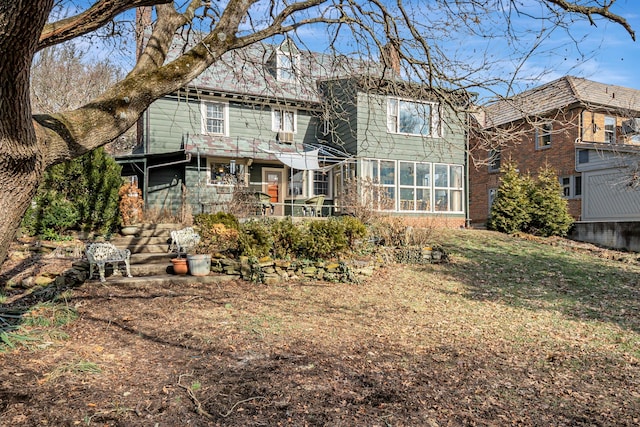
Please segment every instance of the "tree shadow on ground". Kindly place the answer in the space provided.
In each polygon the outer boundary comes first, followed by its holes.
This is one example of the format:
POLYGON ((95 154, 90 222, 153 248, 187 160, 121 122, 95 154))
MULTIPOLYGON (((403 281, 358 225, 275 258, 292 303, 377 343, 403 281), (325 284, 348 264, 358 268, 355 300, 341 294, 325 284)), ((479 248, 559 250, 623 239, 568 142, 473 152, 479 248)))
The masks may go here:
POLYGON ((466 285, 466 296, 472 300, 493 301, 534 310, 553 310, 578 320, 594 320, 613 323, 623 328, 640 332, 640 266, 637 262, 619 261, 603 258, 598 250, 580 252, 560 247, 523 240, 514 244, 512 236, 502 239, 488 239, 479 247, 476 241, 458 239, 448 242, 447 248, 453 255, 454 262, 442 265, 442 272, 466 285))

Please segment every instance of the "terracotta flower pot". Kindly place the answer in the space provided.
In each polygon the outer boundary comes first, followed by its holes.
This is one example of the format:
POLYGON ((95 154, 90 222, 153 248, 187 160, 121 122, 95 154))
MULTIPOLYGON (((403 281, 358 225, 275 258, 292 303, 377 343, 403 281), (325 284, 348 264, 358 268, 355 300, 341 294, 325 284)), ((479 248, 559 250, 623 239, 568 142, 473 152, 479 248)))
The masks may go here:
POLYGON ((171 261, 173 265, 173 270, 175 274, 180 275, 186 275, 188 271, 188 267, 187 260, 186 258, 172 258, 171 261))

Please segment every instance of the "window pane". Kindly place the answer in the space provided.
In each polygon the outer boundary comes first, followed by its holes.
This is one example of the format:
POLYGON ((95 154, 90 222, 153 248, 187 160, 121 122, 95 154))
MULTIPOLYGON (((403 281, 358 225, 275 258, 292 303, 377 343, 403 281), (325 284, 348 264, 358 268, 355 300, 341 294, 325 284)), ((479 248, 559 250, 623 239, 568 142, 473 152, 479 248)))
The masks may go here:
POLYGON ((395 162, 391 161, 381 161, 380 164, 381 175, 380 177, 382 185, 391 185, 395 184, 395 162))
POLYGON ((430 164, 418 163, 416 166, 416 185, 419 186, 430 187, 430 164))
POLYGON ((458 190, 452 190, 451 193, 451 201, 450 210, 458 212, 463 210, 462 205, 462 191, 458 190))
POLYGON ((430 190, 426 189, 416 189, 416 209, 422 211, 431 211, 430 200, 430 190))
POLYGON ((224 134, 224 108, 222 104, 214 103, 206 103, 206 131, 209 133, 224 134))
POLYGON ((460 166, 451 166, 450 171, 451 180, 450 187, 458 188, 462 188, 463 186, 462 171, 462 167, 460 166))
POLYGON ((399 132, 404 133, 420 135, 430 135, 430 126, 431 106, 428 104, 417 103, 405 101, 400 101, 399 108, 399 132))
POLYGON ((434 173, 435 187, 448 187, 448 165, 434 165, 434 173))
POLYGON ((289 195, 294 196, 303 195, 303 186, 304 170, 299 170, 293 169, 292 175, 289 176, 289 195))
POLYGON ((576 196, 580 196, 581 194, 581 176, 575 176, 574 179, 574 195, 576 196))
POLYGON ((413 188, 400 188, 400 210, 415 210, 414 197, 415 192, 413 188))
POLYGON ((314 171, 314 184, 313 195, 328 195, 329 183, 329 174, 325 172, 318 171, 314 171))
POLYGON ((400 168, 400 185, 409 185, 414 186, 414 164, 407 162, 400 162, 399 166, 400 168))
POLYGON ((438 211, 447 211, 448 209, 448 191, 446 190, 436 190, 435 193, 435 210, 438 211))
POLYGON ((283 112, 284 119, 284 123, 282 129, 283 130, 287 132, 294 132, 294 113, 290 111, 287 111, 283 112))

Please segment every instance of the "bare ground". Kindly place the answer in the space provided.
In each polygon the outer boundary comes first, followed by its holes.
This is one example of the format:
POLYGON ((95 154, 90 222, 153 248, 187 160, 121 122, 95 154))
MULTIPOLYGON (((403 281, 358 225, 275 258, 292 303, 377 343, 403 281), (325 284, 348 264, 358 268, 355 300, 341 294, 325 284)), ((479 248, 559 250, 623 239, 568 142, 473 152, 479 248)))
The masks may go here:
MULTIPOLYGON (((522 309, 492 301, 477 301, 468 297, 461 285, 448 279, 448 265, 429 265, 421 267, 396 266, 382 269, 367 283, 347 285, 311 282, 291 282, 276 286, 256 285, 242 281, 178 286, 118 286, 91 281, 67 293, 67 303, 78 311, 78 319, 58 329, 59 335, 0 355, 0 426, 279 426, 493 426, 514 425, 537 426, 628 426, 640 424, 640 365, 636 358, 598 335, 611 330, 551 312, 522 309)), ((5 304, 14 303, 29 295, 14 293, 5 304)), ((620 340, 629 339, 623 330, 620 340)))

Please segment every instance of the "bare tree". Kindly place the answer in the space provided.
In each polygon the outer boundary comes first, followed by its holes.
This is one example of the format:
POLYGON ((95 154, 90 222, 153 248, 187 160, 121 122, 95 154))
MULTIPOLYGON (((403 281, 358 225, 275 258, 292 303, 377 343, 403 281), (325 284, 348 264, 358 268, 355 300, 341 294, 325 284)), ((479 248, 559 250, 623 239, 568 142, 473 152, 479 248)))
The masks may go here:
POLYGON ((317 30, 321 25, 327 32, 329 45, 340 45, 364 55, 379 51, 389 42, 398 54, 397 60, 404 64, 406 77, 437 88, 451 89, 473 89, 488 80, 491 45, 485 46, 487 59, 476 64, 463 61, 464 50, 457 56, 451 40, 454 33, 464 38, 476 33, 488 39, 505 36, 503 28, 513 37, 514 53, 522 60, 540 47, 534 42, 524 43, 516 18, 542 19, 548 25, 541 28, 538 35, 544 37, 553 28, 564 28, 577 18, 590 20, 605 19, 621 24, 633 38, 634 32, 622 17, 612 12, 614 0, 596 1, 538 0, 539 9, 535 17, 529 10, 521 14, 519 3, 512 0, 475 0, 459 1, 437 0, 407 3, 376 0, 246 0, 173 2, 166 0, 96 0, 85 10, 56 21, 56 13, 78 2, 60 0, 16 1, 3 0, 0 4, 0 50, 4 54, 0 66, 0 198, 0 262, 5 259, 10 241, 37 188, 45 169, 49 166, 78 156, 114 140, 135 124, 142 112, 156 99, 181 88, 227 53, 279 34, 294 33, 306 28, 317 30), (83 106, 44 114, 33 114, 30 99, 30 74, 34 55, 42 49, 97 32, 104 36, 117 35, 121 28, 121 14, 135 8, 155 6, 154 20, 148 43, 127 75, 83 106), (199 38, 190 48, 171 61, 165 61, 175 35, 199 38))

